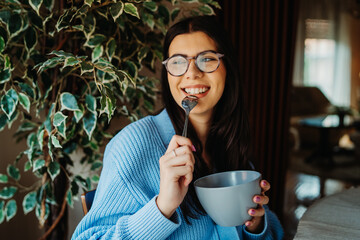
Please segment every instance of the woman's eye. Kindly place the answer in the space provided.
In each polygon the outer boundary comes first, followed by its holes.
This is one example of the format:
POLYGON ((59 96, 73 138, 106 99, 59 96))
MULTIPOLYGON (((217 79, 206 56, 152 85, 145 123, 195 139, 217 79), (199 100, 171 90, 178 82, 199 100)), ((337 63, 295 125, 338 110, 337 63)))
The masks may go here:
POLYGON ((202 58, 201 61, 201 62, 205 62, 216 61, 216 59, 211 57, 204 57, 206 58, 202 58))
POLYGON ((186 63, 186 60, 182 59, 173 59, 173 61, 171 61, 171 64, 175 65, 184 64, 186 63))

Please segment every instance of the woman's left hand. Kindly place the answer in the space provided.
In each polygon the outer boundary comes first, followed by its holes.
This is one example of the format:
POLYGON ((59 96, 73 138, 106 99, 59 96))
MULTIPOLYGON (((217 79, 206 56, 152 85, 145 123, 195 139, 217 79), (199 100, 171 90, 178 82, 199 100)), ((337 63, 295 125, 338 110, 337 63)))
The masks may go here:
POLYGON ((254 233, 261 233, 264 227, 264 221, 263 217, 265 213, 265 209, 263 207, 264 204, 268 204, 269 200, 269 198, 264 193, 270 189, 270 184, 265 180, 260 181, 260 186, 262 190, 261 195, 256 195, 253 197, 253 201, 258 205, 257 209, 249 209, 248 214, 254 217, 250 220, 245 222, 248 231, 254 233))

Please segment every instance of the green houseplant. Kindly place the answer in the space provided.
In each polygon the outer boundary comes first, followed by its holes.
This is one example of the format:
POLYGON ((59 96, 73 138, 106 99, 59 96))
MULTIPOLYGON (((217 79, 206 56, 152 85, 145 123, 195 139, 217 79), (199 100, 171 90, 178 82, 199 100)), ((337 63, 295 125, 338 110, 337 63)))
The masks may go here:
POLYGON ((155 0, 151 1, 139 0, 76 0, 72 1, 54 0, 0 0, 0 131, 6 127, 10 128, 17 119, 21 123, 14 136, 19 140, 26 139, 27 146, 7 168, 0 170, 0 223, 11 220, 16 214, 21 206, 25 214, 34 210, 41 226, 46 226, 46 232, 42 239, 63 239, 65 234, 67 205, 72 206, 74 197, 80 193, 79 189, 90 190, 99 178, 98 172, 102 165, 102 157, 100 149, 112 136, 107 130, 113 117, 124 117, 133 121, 154 110, 157 78, 142 75, 143 67, 155 73, 155 62, 162 59, 162 39, 167 28, 176 18, 191 15, 214 13, 213 7, 219 8, 218 2, 210 0, 155 0), (79 149, 86 154, 79 160, 81 164, 90 166, 90 172, 88 176, 72 173, 69 167, 75 163, 70 154, 79 149), (22 171, 29 171, 38 177, 38 181, 25 187, 21 182, 22 171), (17 203, 14 197, 19 191, 26 192, 23 201, 17 203))

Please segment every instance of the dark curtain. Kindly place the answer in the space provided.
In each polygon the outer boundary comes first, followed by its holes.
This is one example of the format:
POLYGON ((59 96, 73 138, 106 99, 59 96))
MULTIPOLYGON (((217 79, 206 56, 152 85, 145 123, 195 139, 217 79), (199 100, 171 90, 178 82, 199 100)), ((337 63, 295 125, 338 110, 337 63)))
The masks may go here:
POLYGON ((270 198, 269 207, 282 219, 287 164, 288 160, 288 146, 290 90, 292 81, 292 76, 298 5, 298 0, 219 0, 222 9, 217 14, 219 19, 224 25, 230 36, 238 54, 242 79, 244 83, 244 92, 250 119, 252 134, 252 155, 258 170, 263 174, 263 178, 271 182, 271 189, 267 194, 270 198))

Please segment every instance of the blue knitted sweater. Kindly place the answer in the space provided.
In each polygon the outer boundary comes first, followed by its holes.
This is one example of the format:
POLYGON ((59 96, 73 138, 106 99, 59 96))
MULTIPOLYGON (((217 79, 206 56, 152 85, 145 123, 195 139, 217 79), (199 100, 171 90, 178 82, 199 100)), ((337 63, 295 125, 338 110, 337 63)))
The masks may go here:
POLYGON ((200 239, 208 240, 225 239, 281 239, 283 235, 283 230, 276 216, 266 207, 264 230, 259 234, 254 234, 247 232, 244 226, 234 227, 222 227, 215 224, 208 215, 195 219, 189 218, 192 224, 187 224, 179 207, 170 220, 163 216, 157 207, 155 200, 159 191, 159 159, 164 154, 175 131, 165 109, 159 115, 146 117, 127 126, 110 141, 105 150, 103 168, 92 207, 80 222, 72 236, 72 240, 107 239, 154 239, 158 240, 165 239, 193 240, 200 239))

